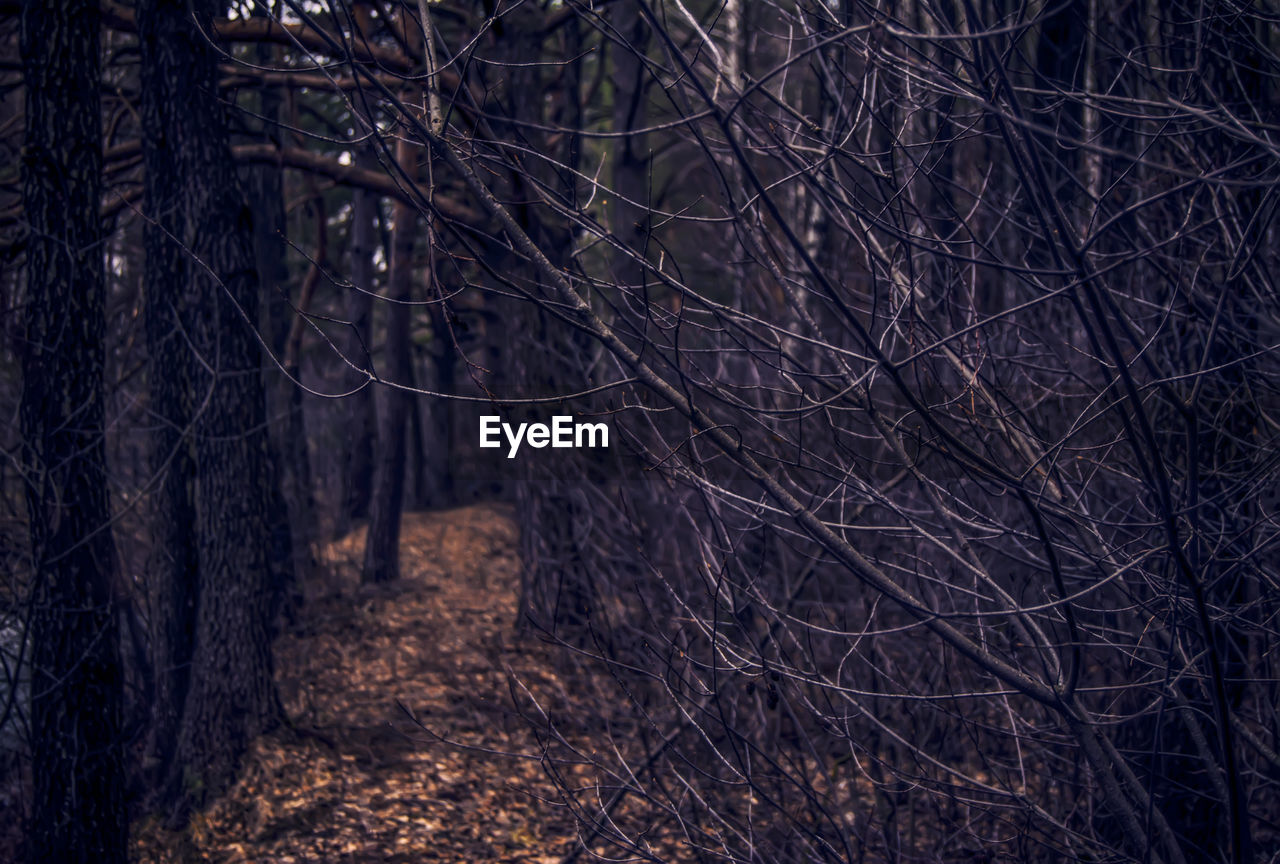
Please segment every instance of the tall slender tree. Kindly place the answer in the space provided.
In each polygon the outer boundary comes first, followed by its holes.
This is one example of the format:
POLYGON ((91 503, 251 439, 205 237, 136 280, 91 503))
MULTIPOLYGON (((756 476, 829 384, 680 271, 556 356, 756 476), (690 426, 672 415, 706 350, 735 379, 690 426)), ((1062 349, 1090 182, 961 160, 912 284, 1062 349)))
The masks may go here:
MULTIPOLYGON (((412 395, 400 389, 387 389, 379 434, 380 451, 370 505, 370 518, 362 578, 366 583, 394 580, 399 575, 398 548, 404 492, 407 448, 406 427, 412 404, 412 395)), ((411 307, 405 304, 411 299, 413 258, 417 210, 401 202, 395 205, 389 292, 391 304, 388 310, 382 376, 395 384, 407 384, 410 379, 410 327, 411 307)), ((407 178, 414 179, 415 148, 402 140, 396 146, 396 157, 407 178)))
POLYGON ((149 136, 162 136, 168 147, 148 149, 147 171, 175 171, 183 194, 170 213, 183 250, 182 266, 151 274, 157 289, 172 298, 184 328, 184 336, 199 365, 194 380, 195 527, 199 581, 188 687, 165 786, 177 822, 226 786, 251 738, 276 726, 281 713, 272 678, 271 629, 278 592, 270 570, 272 466, 269 457, 260 349, 257 332, 258 280, 252 245, 253 218, 240 187, 231 154, 223 105, 216 90, 218 53, 208 40, 217 3, 201 0, 192 5, 174 0, 145 0, 138 5, 138 26, 142 48, 144 101, 152 121, 149 136))
POLYGON ((174 114, 180 110, 179 98, 171 95, 170 71, 161 53, 165 50, 162 34, 148 32, 155 16, 143 16, 140 43, 142 55, 140 104, 143 129, 145 215, 143 288, 147 349, 150 361, 149 410, 152 425, 151 468, 159 476, 152 497, 152 556, 149 579, 155 688, 146 766, 153 782, 169 766, 186 699, 194 640, 198 578, 194 497, 195 457, 191 429, 197 360, 186 337, 192 322, 188 255, 186 247, 184 173, 181 162, 181 139, 174 114))
MULTIPOLYGON (((283 169, 278 165, 260 163, 241 167, 241 175, 254 216, 253 245, 262 298, 261 324, 273 355, 263 365, 266 374, 273 462, 280 467, 272 491, 275 500, 271 509, 273 543, 272 562, 282 586, 292 584, 296 590, 284 592, 290 600, 297 596, 296 586, 307 578, 314 564, 310 550, 315 521, 310 465, 302 406, 302 389, 292 385, 297 371, 286 368, 287 374, 281 374, 277 362, 284 362, 295 318, 292 313, 286 236, 287 232, 283 169)), ((273 142, 277 148, 282 147, 282 101, 279 89, 265 84, 253 94, 257 98, 253 111, 260 116, 261 137, 273 142)), ((258 64, 268 68, 275 62, 279 48, 265 42, 253 47, 258 64)), ((268 19, 267 7, 254 5, 250 16, 260 20, 268 19)))
POLYGON ((31 632, 32 660, 32 779, 34 791, 28 835, 28 855, 33 862, 125 862, 127 825, 123 799, 122 680, 112 586, 115 555, 105 477, 103 374, 105 320, 103 250, 99 209, 102 167, 98 4, 89 0, 30 0, 24 5, 20 40, 26 91, 26 126, 23 168, 23 203, 30 228, 21 421, 28 482, 26 491, 33 556, 31 632))
MULTIPOLYGON (((353 190, 347 264, 351 287, 345 305, 348 327, 344 329, 338 344, 346 363, 358 370, 371 367, 373 297, 375 277, 374 255, 378 247, 379 195, 365 188, 353 190)), ((344 455, 335 533, 340 536, 349 531, 353 522, 367 517, 373 488, 374 454, 377 437, 377 417, 374 390, 366 377, 352 371, 345 380, 360 388, 345 400, 348 412, 347 434, 349 445, 344 455)), ((370 38, 374 31, 370 7, 365 3, 352 3, 352 16, 356 32, 363 41, 370 38)), ((356 164, 359 169, 377 171, 379 163, 372 148, 364 145, 357 151, 356 164)), ((357 128, 363 136, 373 131, 367 123, 357 128)))
MULTIPOLYGON (((387 581, 399 577, 398 545, 406 481, 407 444, 407 422, 414 407, 412 394, 395 388, 386 391, 379 440, 380 450, 370 507, 370 518, 362 577, 365 582, 387 581)), ((412 285, 418 209, 398 200, 394 208, 389 293, 391 303, 388 310, 382 375, 394 384, 411 385, 413 379, 411 341, 412 285)), ((434 71, 429 44, 423 41, 423 27, 429 26, 429 19, 416 20, 403 8, 398 21, 404 41, 413 55, 425 56, 429 79, 434 71)), ((399 138, 395 146, 395 159, 404 178, 411 182, 418 180, 417 161, 420 150, 404 138, 399 138)), ((426 16, 425 6, 419 6, 420 15, 426 16)), ((437 107, 427 113, 440 116, 437 107)))
MULTIPOLYGON (((377 194, 365 189, 356 189, 353 196, 348 265, 352 287, 346 305, 349 327, 344 330, 341 345, 344 358, 355 367, 368 368, 371 360, 374 277, 374 254, 377 247, 377 221, 379 201, 377 194)), ((370 386, 364 386, 347 399, 350 420, 348 436, 350 443, 345 455, 342 488, 343 499, 338 515, 338 532, 345 533, 354 521, 368 517, 373 483, 373 457, 377 436, 377 422, 374 389, 370 386)), ((377 167, 376 159, 365 153, 357 158, 357 164, 364 168, 377 167)), ((366 383, 353 374, 350 379, 357 385, 366 383)))

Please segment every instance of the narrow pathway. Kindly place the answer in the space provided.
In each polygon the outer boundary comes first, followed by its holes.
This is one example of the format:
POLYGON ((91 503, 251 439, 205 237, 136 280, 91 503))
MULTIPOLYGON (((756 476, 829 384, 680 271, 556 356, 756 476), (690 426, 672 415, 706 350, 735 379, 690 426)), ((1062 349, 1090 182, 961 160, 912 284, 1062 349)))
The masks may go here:
POLYGON ((437 735, 495 751, 537 753, 537 746, 526 722, 514 714, 507 670, 536 685, 540 693, 569 695, 546 663, 546 651, 536 640, 513 637, 519 577, 515 527, 507 507, 483 505, 442 512, 406 514, 402 527, 402 580, 385 586, 360 586, 358 575, 364 539, 362 530, 327 548, 325 584, 313 586, 296 627, 276 642, 277 677, 286 712, 300 734, 286 730, 257 741, 237 784, 180 836, 166 835, 152 825, 138 826, 135 848, 138 861, 295 862, 559 862, 576 832, 566 809, 533 796, 552 796, 538 762, 451 746, 433 738, 408 716, 405 707, 437 735))

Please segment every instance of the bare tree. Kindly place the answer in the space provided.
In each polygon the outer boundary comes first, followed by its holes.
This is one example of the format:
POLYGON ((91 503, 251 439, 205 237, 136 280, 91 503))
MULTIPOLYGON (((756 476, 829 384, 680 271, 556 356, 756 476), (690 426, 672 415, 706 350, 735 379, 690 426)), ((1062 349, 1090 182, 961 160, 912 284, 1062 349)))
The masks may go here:
MULTIPOLYGON (((1267 209, 1229 215, 1273 162, 1266 97, 1258 89, 1225 103, 1201 73, 1171 73, 1145 52, 1149 21, 1107 19, 1097 7, 891 10, 859 5, 769 8, 752 31, 747 80, 733 82, 715 23, 718 11, 636 5, 655 52, 634 55, 664 95, 646 109, 671 165, 701 165, 709 184, 654 180, 646 209, 665 223, 639 240, 525 168, 526 186, 581 239, 562 267, 546 236, 487 186, 490 165, 553 160, 494 126, 460 124, 442 135, 414 129, 467 188, 538 282, 522 294, 604 345, 625 411, 616 421, 635 453, 676 482, 641 559, 647 615, 615 616, 616 632, 596 641, 601 659, 622 669, 664 668, 628 691, 648 719, 666 704, 671 726, 653 725, 659 751, 601 766, 661 821, 676 817, 696 845, 736 860, 845 860, 868 848, 893 856, 1008 844, 1021 855, 1250 860, 1268 783, 1244 762, 1266 758, 1267 677, 1251 667, 1248 644, 1264 637, 1271 529, 1262 492, 1273 475, 1265 420, 1273 391, 1273 347, 1256 328, 1275 300, 1265 264, 1267 209), (1244 368, 1230 412, 1240 411, 1230 469, 1200 448, 1201 399, 1244 368), (1226 472, 1254 517, 1204 521, 1204 476, 1226 472), (719 284, 729 232, 744 252, 742 294, 719 284), (589 251, 602 244, 644 270, 642 279, 622 280, 589 251), (1220 577, 1208 561, 1234 547, 1220 577), (862 788, 881 803, 866 817, 862 788), (693 794, 673 798, 672 777, 693 794)), ((622 484, 624 507, 590 504, 593 591, 621 599, 638 577, 612 550, 603 513, 640 525, 653 502, 640 484, 622 484)), ((1260 26, 1211 17, 1212 71, 1275 63, 1260 26)), ((622 829, 604 807, 592 835, 649 855, 641 829, 622 829)), ((575 4, 570 10, 608 39, 614 22, 575 4)), ((1161 33, 1167 54, 1195 58, 1191 44, 1161 33)), ((587 176, 602 197, 636 198, 587 176)), ((583 368, 579 388, 600 379, 583 368)))

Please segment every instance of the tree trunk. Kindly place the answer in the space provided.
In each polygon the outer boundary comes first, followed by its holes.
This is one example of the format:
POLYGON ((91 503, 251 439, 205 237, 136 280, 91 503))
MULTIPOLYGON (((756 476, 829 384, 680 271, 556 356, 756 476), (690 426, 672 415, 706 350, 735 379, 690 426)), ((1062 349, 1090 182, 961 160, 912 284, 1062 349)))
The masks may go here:
POLYGON ((152 428, 150 469, 160 478, 152 497, 152 556, 148 578, 152 626, 152 660, 156 678, 150 735, 143 767, 152 783, 160 781, 171 761, 187 694, 194 640, 198 581, 194 491, 195 462, 191 434, 197 360, 186 339, 191 323, 187 256, 183 247, 186 231, 180 141, 173 128, 176 99, 168 93, 167 68, 154 57, 156 41, 143 38, 140 105, 143 123, 144 183, 144 288, 145 330, 149 360, 149 411, 152 428))
MULTIPOLYGON (((375 284, 374 254, 379 244, 377 224, 380 218, 378 195, 366 189, 357 188, 353 193, 348 270, 353 287, 346 303, 348 326, 343 332, 339 346, 348 363, 360 370, 372 369, 372 303, 375 284)), ((343 373, 345 381, 362 388, 345 400, 350 419, 347 424, 349 445, 345 452, 334 535, 340 537, 350 532, 353 522, 368 517, 374 474, 373 454, 377 441, 377 418, 374 391, 367 378, 353 369, 343 373)), ((372 29, 370 10, 364 3, 354 3, 352 9, 355 29, 365 39, 372 29)), ((359 169, 378 170, 380 165, 373 152, 365 146, 356 152, 356 164, 359 169)), ((372 131, 372 119, 360 116, 362 132, 372 131)))
MULTIPOLYGON (((624 44, 612 44, 614 85, 613 128, 615 132, 628 132, 627 136, 616 140, 613 150, 613 173, 612 230, 625 249, 643 253, 647 249, 649 182, 649 157, 646 136, 632 132, 647 125, 645 69, 643 59, 649 36, 648 29, 635 4, 622 2, 613 13, 614 26, 624 44)), ((625 252, 615 254, 614 270, 619 284, 638 286, 645 277, 643 265, 625 252)))
POLYGON ((257 339, 258 282, 252 247, 252 216, 238 184, 222 108, 215 88, 217 54, 205 39, 217 3, 199 0, 193 21, 188 4, 174 0, 142 0, 137 9, 143 64, 143 88, 177 168, 182 210, 180 239, 192 253, 184 270, 168 274, 177 281, 170 296, 181 297, 187 337, 200 360, 193 403, 199 405, 194 421, 197 560, 200 579, 190 683, 165 791, 174 806, 171 822, 181 824, 190 812, 226 788, 251 738, 274 727, 281 716, 272 676, 271 625, 278 599, 270 568, 271 531, 269 517, 272 482, 260 354, 257 339))
POLYGON ((112 590, 113 547, 105 472, 103 383, 105 316, 104 276, 99 213, 102 171, 98 5, 84 0, 28 0, 22 13, 21 50, 26 91, 26 131, 23 167, 23 203, 30 228, 21 426, 28 469, 27 501, 34 564, 30 640, 32 650, 31 709, 33 798, 27 840, 29 858, 35 862, 125 862, 127 850, 127 819, 124 803, 123 741, 121 737, 122 676, 112 590))
MULTIPOLYGON (((603 491, 598 452, 568 450, 518 462, 515 494, 520 518, 520 549, 525 564, 517 624, 545 628, 564 638, 583 643, 599 606, 593 576, 594 555, 609 545, 604 538, 613 526, 604 526, 594 505, 603 491), (584 544, 583 525, 593 525, 591 541, 584 544)), ((507 93, 513 135, 529 137, 568 169, 551 174, 537 161, 526 162, 511 178, 515 201, 537 201, 537 194, 529 187, 535 178, 576 204, 581 144, 578 134, 567 134, 556 145, 529 129, 546 123, 545 105, 560 105, 552 124, 570 129, 583 128, 581 21, 565 22, 563 55, 572 58, 556 82, 559 99, 529 101, 524 94, 551 89, 537 61, 543 51, 534 7, 524 7, 522 17, 503 16, 507 31, 500 34, 504 62, 511 64, 511 86, 507 93)), ((530 306, 519 309, 517 331, 510 339, 509 356, 517 393, 532 396, 551 396, 590 387, 593 345, 590 337, 542 309, 530 306)), ((615 130, 635 128, 630 123, 643 124, 642 71, 638 58, 614 44, 615 130)), ((572 266, 573 234, 556 219, 528 204, 516 208, 515 216, 560 270, 572 266)), ((609 155, 616 183, 628 184, 632 200, 645 201, 643 163, 623 139, 613 139, 609 155)), ((643 224, 644 211, 610 195, 614 233, 634 247, 632 230, 643 224)), ((634 4, 624 4, 612 11, 615 28, 642 51, 646 35, 634 4)), ((643 273, 629 257, 618 256, 615 280, 638 285, 643 273)), ((556 413, 592 412, 599 403, 587 397, 562 406, 556 413)), ((545 419, 537 410, 526 415, 529 420, 545 419)), ((532 273, 529 281, 542 281, 542 274, 532 273)), ((523 261, 505 266, 526 267, 523 261)))
MULTIPOLYGON (((422 406, 411 401, 408 416, 407 460, 410 483, 405 498, 413 508, 449 507, 444 489, 451 487, 451 475, 447 445, 447 437, 438 433, 439 419, 437 409, 442 405, 448 405, 449 399, 433 400, 430 409, 430 427, 435 434, 434 439, 437 445, 433 448, 427 438, 428 424, 423 421, 422 406)), ((419 379, 420 375, 413 355, 411 338, 410 374, 409 385, 415 388, 420 387, 419 379)), ((438 378, 430 386, 438 392, 451 392, 451 388, 442 390, 438 378)), ((432 312, 433 338, 435 316, 432 312)))
MULTIPOLYGON (((372 293, 375 289, 374 254, 378 244, 376 223, 378 216, 378 195, 365 189, 357 189, 353 196, 349 270, 353 287, 347 303, 347 318, 350 325, 344 332, 342 351, 348 362, 363 370, 372 367, 372 293)), ((350 418, 348 426, 349 443, 343 477, 343 500, 337 522, 339 534, 346 534, 354 521, 368 517, 373 485, 373 455, 377 440, 377 418, 373 386, 366 386, 346 399, 350 418)), ((363 151, 356 161, 360 168, 377 167, 377 161, 363 151)), ((348 378, 354 386, 363 383, 363 378, 352 373, 348 378)))
MULTIPOLYGON (((425 434, 419 436, 424 460, 428 465, 431 481, 430 506, 440 509, 455 506, 458 502, 456 478, 453 469, 455 451, 453 399, 438 398, 431 401, 429 408, 430 441, 425 441, 425 434)), ((446 293, 436 280, 439 276, 438 272, 433 282, 437 288, 434 299, 442 300, 429 308, 432 328, 432 389, 440 393, 453 393, 456 388, 456 348, 447 310, 442 299, 446 293)))
MULTIPOLYGON (((270 434, 273 462, 280 467, 272 492, 272 566, 290 615, 297 602, 298 590, 316 564, 311 556, 311 541, 315 523, 309 458, 305 447, 298 448, 294 442, 306 440, 301 411, 301 391, 277 368, 276 361, 283 361, 293 315, 289 297, 290 279, 288 271, 283 171, 279 165, 259 164, 240 168, 254 216, 253 247, 262 299, 261 323, 274 356, 265 358, 269 413, 272 419, 270 434)), ((265 84, 258 93, 257 111, 263 121, 262 137, 282 146, 281 99, 277 88, 265 84)), ((261 44, 254 47, 257 62, 266 68, 276 62, 277 46, 261 44)), ((261 18, 268 14, 262 6, 254 6, 250 15, 261 18)))
MULTIPOLYGON (((316 537, 316 510, 304 408, 302 344, 310 325, 305 316, 312 305, 315 290, 327 265, 327 216, 321 195, 316 194, 311 203, 315 219, 315 246, 314 261, 303 280, 294 312, 288 317, 285 337, 274 350, 285 372, 276 376, 279 385, 276 391, 280 419, 271 442, 274 461, 280 468, 280 481, 273 491, 283 503, 284 518, 277 512, 274 517, 272 531, 276 547, 286 556, 276 568, 281 586, 292 586, 294 590, 287 592, 286 616, 292 618, 300 598, 299 588, 306 583, 317 565, 311 543, 316 537)), ((283 200, 276 199, 283 222, 283 200)), ((287 285, 276 288, 287 293, 287 285)))
MULTIPOLYGON (((402 390, 388 388, 385 392, 383 423, 379 436, 380 452, 372 499, 362 578, 364 582, 381 582, 399 577, 398 548, 404 491, 407 446, 406 425, 413 397, 402 390)), ((410 330, 412 308, 405 304, 411 297, 412 272, 416 214, 408 205, 397 203, 395 207, 387 320, 383 362, 380 377, 397 384, 408 384, 411 375, 410 330)), ((412 179, 415 173, 413 148, 402 140, 397 143, 396 156, 406 174, 412 179)))

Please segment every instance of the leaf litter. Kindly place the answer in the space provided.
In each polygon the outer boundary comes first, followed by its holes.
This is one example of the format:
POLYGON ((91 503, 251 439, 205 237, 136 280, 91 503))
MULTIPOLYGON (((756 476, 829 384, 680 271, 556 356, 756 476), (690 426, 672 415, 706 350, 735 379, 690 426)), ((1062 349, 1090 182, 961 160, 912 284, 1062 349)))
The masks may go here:
POLYGON ((145 864, 176 862, 502 862, 544 864, 560 861, 576 840, 577 826, 543 771, 534 730, 516 711, 512 675, 563 716, 576 714, 572 689, 558 678, 548 646, 516 629, 520 575, 516 527, 509 507, 481 505, 445 511, 403 515, 400 581, 367 587, 358 582, 365 530, 360 529, 322 550, 324 576, 313 586, 295 623, 275 642, 276 677, 289 726, 254 742, 235 785, 180 833, 166 832, 152 819, 134 827, 134 859, 145 864))

